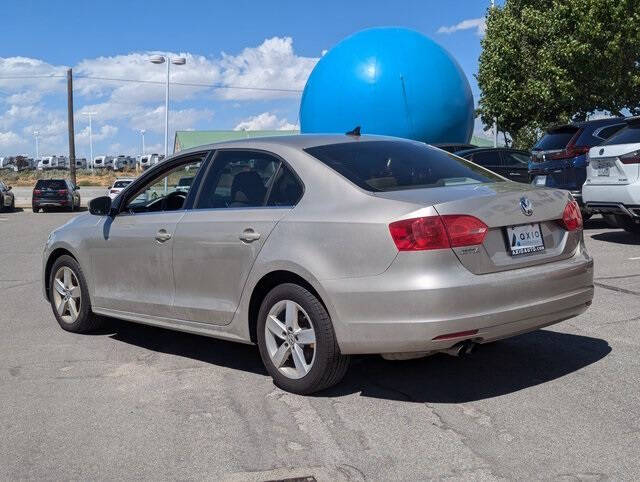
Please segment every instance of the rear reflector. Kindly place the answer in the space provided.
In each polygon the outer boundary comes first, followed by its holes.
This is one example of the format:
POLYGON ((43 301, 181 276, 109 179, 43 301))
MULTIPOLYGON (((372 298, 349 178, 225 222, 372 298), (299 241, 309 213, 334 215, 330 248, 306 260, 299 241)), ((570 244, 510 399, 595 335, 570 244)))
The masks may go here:
POLYGON ((475 330, 471 330, 451 333, 438 336, 432 339, 433 340, 443 340, 462 337, 475 335, 479 332, 476 328, 475 330))
POLYGON ((402 220, 389 224, 390 233, 399 251, 414 251, 440 249, 455 247, 470 246, 482 244, 489 228, 483 222, 473 216, 463 215, 449 215, 439 216, 432 216, 402 220))
POLYGON ((583 228, 583 222, 581 213, 580 208, 577 202, 574 200, 567 203, 567 204, 564 210, 562 220, 562 224, 567 231, 573 231, 578 230, 583 228))

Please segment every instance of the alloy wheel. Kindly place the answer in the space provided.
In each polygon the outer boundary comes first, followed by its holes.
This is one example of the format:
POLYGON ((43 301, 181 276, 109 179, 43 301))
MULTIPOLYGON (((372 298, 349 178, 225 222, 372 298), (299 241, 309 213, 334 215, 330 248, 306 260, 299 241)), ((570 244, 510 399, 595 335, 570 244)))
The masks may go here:
POLYGON ((81 288, 77 277, 70 267, 63 266, 58 269, 53 280, 53 296, 55 308, 61 320, 69 324, 74 323, 78 318, 81 307, 81 288))
POLYGON ((265 325, 265 339, 267 351, 274 366, 285 376, 292 379, 300 379, 309 373, 315 360, 316 348, 316 340, 314 328, 306 311, 296 302, 289 300, 281 300, 274 305, 268 313, 265 325))

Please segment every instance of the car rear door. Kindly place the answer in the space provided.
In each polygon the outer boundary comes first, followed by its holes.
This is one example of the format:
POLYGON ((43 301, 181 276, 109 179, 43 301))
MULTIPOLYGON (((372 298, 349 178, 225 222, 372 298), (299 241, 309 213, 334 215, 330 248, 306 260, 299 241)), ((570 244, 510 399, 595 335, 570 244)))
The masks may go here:
POLYGON ((175 288, 174 312, 179 319, 216 324, 226 324, 230 322, 237 308, 247 278, 256 258, 277 222, 289 212, 302 193, 301 186, 288 166, 274 155, 260 151, 234 150, 219 150, 199 190, 195 207, 180 220, 176 232, 173 258, 174 264, 175 288))
POLYGON ((505 178, 506 177, 516 182, 529 183, 529 177, 528 166, 529 156, 524 152, 505 150, 501 152, 501 156, 505 178))
POLYGON ((468 158, 473 162, 482 166, 494 172, 503 176, 507 177, 504 167, 501 160, 499 151, 495 150, 481 150, 473 153, 470 158, 466 156, 468 158))

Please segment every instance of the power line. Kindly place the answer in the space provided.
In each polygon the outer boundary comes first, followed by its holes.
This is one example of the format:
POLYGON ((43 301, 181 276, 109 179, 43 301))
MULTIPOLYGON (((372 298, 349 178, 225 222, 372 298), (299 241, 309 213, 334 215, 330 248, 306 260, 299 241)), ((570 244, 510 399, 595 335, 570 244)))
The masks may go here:
MULTIPOLYGON (((199 83, 179 82, 172 81, 170 84, 191 87, 203 87, 217 89, 231 89, 255 91, 277 92, 290 93, 302 93, 302 90, 296 89, 275 88, 263 87, 236 86, 232 85, 199 83)), ((75 75, 74 77, 78 79, 100 80, 104 81, 125 82, 147 84, 164 85, 166 82, 148 80, 116 78, 96 76, 75 75)), ((28 76, 0 76, 0 80, 23 79, 36 79, 59 78, 65 78, 65 75, 54 75, 28 76)))

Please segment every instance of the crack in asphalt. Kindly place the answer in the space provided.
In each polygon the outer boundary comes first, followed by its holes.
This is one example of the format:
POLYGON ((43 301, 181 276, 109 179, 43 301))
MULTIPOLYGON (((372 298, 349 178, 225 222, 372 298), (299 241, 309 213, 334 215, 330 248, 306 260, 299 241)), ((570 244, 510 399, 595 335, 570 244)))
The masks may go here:
POLYGON ((606 284, 597 282, 594 282, 594 285, 602 288, 618 292, 632 295, 636 296, 640 296, 640 292, 635 291, 606 284))
POLYGON ((640 274, 633 274, 629 275, 614 276, 604 277, 595 277, 594 280, 609 280, 624 279, 636 277, 640 277, 640 274))

